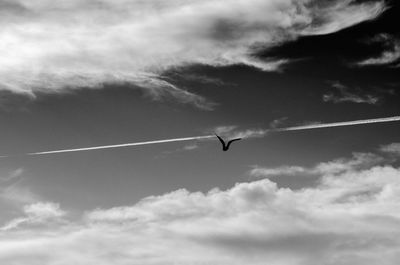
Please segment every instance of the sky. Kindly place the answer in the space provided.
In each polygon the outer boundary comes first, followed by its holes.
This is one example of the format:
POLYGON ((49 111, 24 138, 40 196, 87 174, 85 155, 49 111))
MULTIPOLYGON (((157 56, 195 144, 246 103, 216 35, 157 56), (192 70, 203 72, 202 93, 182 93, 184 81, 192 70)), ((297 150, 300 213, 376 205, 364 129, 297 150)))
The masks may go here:
POLYGON ((281 128, 400 116, 400 33, 397 24, 400 8, 396 0, 71 0, 0 0, 0 157, 0 190, 0 263, 8 265, 62 265, 73 264, 126 265, 189 264, 356 265, 395 265, 400 258, 400 122, 390 122, 281 132, 281 128), (226 139, 237 136, 245 137, 224 153, 217 138, 65 153, 25 155, 38 152, 212 135, 215 131, 226 139))

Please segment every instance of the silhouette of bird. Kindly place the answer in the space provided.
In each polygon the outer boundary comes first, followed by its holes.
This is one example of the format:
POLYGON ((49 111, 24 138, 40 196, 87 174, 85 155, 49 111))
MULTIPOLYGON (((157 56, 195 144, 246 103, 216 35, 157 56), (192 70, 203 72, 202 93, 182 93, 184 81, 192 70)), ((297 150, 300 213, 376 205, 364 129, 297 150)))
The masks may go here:
POLYGON ((228 141, 227 145, 225 142, 221 137, 216 134, 215 134, 217 138, 218 138, 222 145, 222 150, 224 151, 228 151, 229 148, 232 142, 237 141, 242 139, 243 138, 239 138, 233 139, 229 141, 228 141))

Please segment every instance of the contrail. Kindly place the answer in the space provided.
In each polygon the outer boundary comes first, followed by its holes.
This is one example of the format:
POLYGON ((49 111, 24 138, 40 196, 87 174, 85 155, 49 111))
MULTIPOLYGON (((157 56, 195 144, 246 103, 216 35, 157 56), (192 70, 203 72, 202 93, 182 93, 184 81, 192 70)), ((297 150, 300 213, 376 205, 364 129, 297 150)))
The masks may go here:
MULTIPOLYGON (((95 150, 116 148, 125 147, 146 145, 159 144, 173 142, 189 141, 207 139, 214 138, 216 135, 203 135, 205 136, 200 136, 181 138, 168 139, 151 141, 140 142, 120 144, 89 147, 72 149, 66 149, 50 151, 36 152, 24 154, 30 156, 62 153, 75 152, 95 150)), ((378 123, 393 122, 400 121, 400 116, 395 116, 393 117, 371 119, 348 121, 343 122, 325 123, 308 125, 271 129, 267 129, 262 131, 264 135, 269 132, 277 132, 294 131, 305 130, 334 127, 351 126, 357 125, 378 123)), ((6 158, 12 156, 0 156, 0 158, 6 158)), ((250 136, 243 138, 252 138, 250 136)))
POLYGON ((340 122, 330 123, 314 124, 308 125, 298 126, 283 128, 278 128, 270 131, 275 131, 279 132, 284 131, 292 131, 305 130, 323 128, 337 127, 350 126, 366 124, 380 123, 389 122, 393 122, 400 121, 400 116, 393 116, 395 117, 380 118, 372 119, 360 120, 350 121, 340 122))
POLYGON ((68 149, 49 151, 40 152, 28 153, 25 155, 42 155, 51 154, 62 153, 73 152, 86 151, 103 149, 107 149, 125 147, 135 146, 146 145, 157 144, 173 142, 188 141, 206 139, 215 137, 215 135, 207 135, 203 136, 190 137, 182 138, 169 139, 150 141, 140 142, 130 143, 111 145, 100 146, 90 147, 72 149, 68 149))

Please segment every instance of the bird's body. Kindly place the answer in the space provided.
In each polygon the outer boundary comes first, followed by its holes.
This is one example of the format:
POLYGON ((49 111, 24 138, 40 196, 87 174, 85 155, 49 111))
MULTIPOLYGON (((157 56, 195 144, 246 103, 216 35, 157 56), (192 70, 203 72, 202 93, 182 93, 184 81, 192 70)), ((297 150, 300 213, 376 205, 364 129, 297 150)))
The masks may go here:
POLYGON ((217 138, 218 138, 222 145, 222 150, 224 151, 228 151, 229 148, 232 142, 237 141, 242 139, 243 138, 239 138, 233 139, 229 141, 227 142, 229 143, 225 143, 225 142, 221 137, 216 134, 215 134, 217 138))

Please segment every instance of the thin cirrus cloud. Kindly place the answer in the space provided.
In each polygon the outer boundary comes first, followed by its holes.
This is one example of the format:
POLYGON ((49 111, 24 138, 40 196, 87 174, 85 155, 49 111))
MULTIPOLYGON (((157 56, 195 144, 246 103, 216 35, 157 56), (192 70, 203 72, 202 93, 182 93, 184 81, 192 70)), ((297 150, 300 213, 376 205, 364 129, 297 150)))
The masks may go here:
POLYGON ((162 78, 164 71, 193 64, 203 64, 217 67, 238 64, 243 64, 267 71, 278 70, 281 65, 286 62, 285 58, 260 59, 252 55, 260 49, 265 49, 304 35, 328 34, 364 21, 376 18, 386 7, 383 1, 369 1, 363 4, 353 0, 340 1, 292 0, 216 0, 169 1, 153 0, 75 0, 69 1, 51 0, 0 0, 0 24, 1 28, 0 35, 0 89, 34 96, 37 92, 52 93, 82 87, 96 88, 108 83, 131 83, 156 96, 169 95, 185 103, 192 103, 204 109, 213 109, 213 104, 202 97, 178 87, 162 78))
MULTIPOLYGON (((144 198, 135 205, 91 210, 75 221, 59 222, 52 226, 39 226, 34 222, 27 222, 0 232, 0 263, 5 264, 56 264, 60 265, 75 264, 125 265, 130 264, 152 265, 159 264, 248 264, 303 265, 331 264, 342 265, 373 265, 377 264, 396 265, 400 257, 400 215, 398 209, 400 205, 400 169, 386 161, 384 150, 377 153, 359 153, 350 158, 342 158, 319 164, 319 181, 317 185, 296 190, 278 187, 273 181, 266 179, 245 183, 239 183, 227 190, 213 189, 207 193, 179 190, 162 195, 144 198)), ((40 223, 54 223, 54 219, 67 219, 68 215, 55 204, 35 205, 36 210, 27 207, 23 218, 40 217, 40 223)))
MULTIPOLYGON (((362 60, 356 63, 356 65, 361 67, 364 66, 369 66, 390 65, 395 64, 399 61, 400 57, 400 40, 393 36, 388 34, 380 34, 368 40, 368 44, 380 44, 383 48, 383 50, 379 56, 374 57, 362 60)), ((396 64, 395 67, 399 67, 399 64, 396 64)))
POLYGON ((354 103, 359 103, 374 105, 378 104, 381 100, 379 96, 371 94, 365 93, 359 90, 356 92, 349 92, 350 88, 343 84, 339 82, 333 82, 331 85, 336 91, 324 94, 322 98, 324 102, 343 103, 347 102, 354 103))

